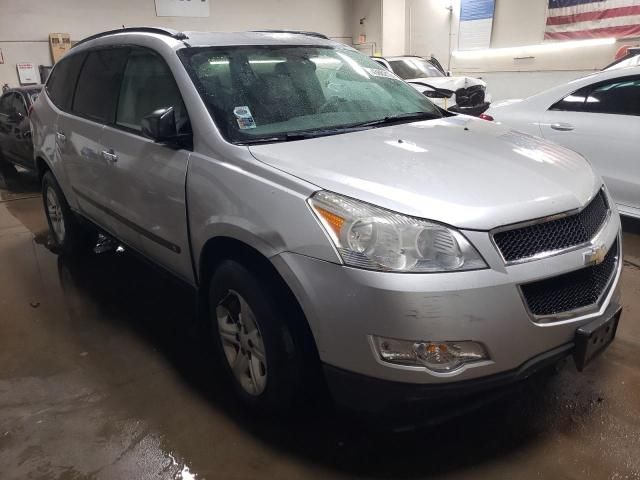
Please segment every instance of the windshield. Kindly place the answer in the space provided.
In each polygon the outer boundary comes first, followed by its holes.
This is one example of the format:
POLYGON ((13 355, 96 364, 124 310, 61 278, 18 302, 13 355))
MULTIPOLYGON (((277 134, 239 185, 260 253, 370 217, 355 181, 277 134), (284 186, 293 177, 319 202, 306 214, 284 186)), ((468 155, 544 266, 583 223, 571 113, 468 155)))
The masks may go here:
POLYGON ((232 143, 249 143, 260 140, 280 141, 288 134, 303 132, 310 134, 325 135, 369 122, 422 112, 427 117, 441 117, 439 110, 424 96, 374 61, 355 51, 345 48, 301 46, 235 46, 229 47, 182 48, 179 53, 196 86, 223 135, 232 143))
POLYGON ((444 75, 437 68, 427 61, 421 58, 406 58, 398 60, 391 60, 389 63, 394 72, 404 80, 428 77, 443 77, 444 75))
POLYGON ((640 54, 636 55, 628 58, 613 64, 604 69, 606 70, 614 70, 634 66, 640 66, 640 54))

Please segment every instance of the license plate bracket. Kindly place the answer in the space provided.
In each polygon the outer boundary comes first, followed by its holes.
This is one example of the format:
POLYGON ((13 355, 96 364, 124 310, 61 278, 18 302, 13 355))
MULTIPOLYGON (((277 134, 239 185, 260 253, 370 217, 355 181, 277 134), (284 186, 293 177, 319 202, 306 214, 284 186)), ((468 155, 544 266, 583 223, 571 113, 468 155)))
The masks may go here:
POLYGON ((622 309, 618 308, 612 315, 602 317, 577 329, 575 337, 574 360, 578 371, 582 371, 586 366, 589 363, 600 354, 611 344, 615 337, 622 309))

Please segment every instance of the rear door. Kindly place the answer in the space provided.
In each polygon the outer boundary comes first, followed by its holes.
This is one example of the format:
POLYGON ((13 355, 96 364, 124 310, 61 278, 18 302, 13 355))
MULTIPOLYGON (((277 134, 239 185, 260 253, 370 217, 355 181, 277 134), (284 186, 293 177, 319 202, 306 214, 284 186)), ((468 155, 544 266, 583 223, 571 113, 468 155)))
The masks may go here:
POLYGON ((102 136, 102 149, 112 155, 113 160, 108 164, 109 171, 107 175, 110 180, 105 185, 105 195, 111 200, 110 207, 115 223, 116 235, 123 241, 187 281, 193 280, 187 228, 185 186, 189 155, 189 150, 172 146, 158 144, 142 135, 141 122, 144 117, 161 108, 174 107, 177 131, 187 134, 190 130, 189 118, 180 93, 171 71, 161 56, 146 48, 132 47, 124 73, 119 98, 115 124, 106 126, 102 136))
POLYGON ((640 208, 640 110, 640 76, 626 76, 588 86, 569 95, 551 107, 546 113, 540 128, 544 137, 578 152, 587 158, 603 178, 616 203, 627 207, 640 208))
POLYGON ((111 185, 114 181, 111 166, 111 161, 101 146, 101 138, 104 125, 114 123, 120 84, 128 52, 128 48, 106 48, 89 51, 83 59, 69 113, 65 112, 59 115, 57 129, 58 142, 66 175, 75 196, 79 209, 85 215, 109 232, 113 232, 114 228, 113 218, 109 214, 112 202, 110 195, 111 185))

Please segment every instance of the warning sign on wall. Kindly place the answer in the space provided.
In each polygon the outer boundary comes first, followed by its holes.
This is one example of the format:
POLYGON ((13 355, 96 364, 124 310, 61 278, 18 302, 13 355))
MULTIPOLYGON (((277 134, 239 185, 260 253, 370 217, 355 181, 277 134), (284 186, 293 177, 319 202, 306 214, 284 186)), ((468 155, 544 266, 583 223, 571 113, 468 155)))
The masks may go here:
POLYGON ((18 63, 16 66, 18 74, 20 84, 23 85, 35 84, 39 83, 39 79, 35 65, 32 63, 18 63))

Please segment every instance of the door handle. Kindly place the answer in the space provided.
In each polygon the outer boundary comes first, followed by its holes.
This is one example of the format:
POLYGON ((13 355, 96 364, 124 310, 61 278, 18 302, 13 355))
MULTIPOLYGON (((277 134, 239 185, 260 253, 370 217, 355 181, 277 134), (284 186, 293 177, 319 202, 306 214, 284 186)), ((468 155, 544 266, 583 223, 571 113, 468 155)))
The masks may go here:
POLYGON ((574 126, 568 123, 560 122, 558 123, 554 123, 550 125, 551 128, 558 131, 570 131, 574 130, 574 126))
POLYGON ((66 137, 63 133, 59 132, 56 132, 56 136, 57 140, 61 143, 63 143, 66 141, 66 137))
POLYGON ((113 149, 108 149, 110 150, 103 150, 101 153, 102 157, 107 161, 113 163, 117 162, 118 158, 113 149))

